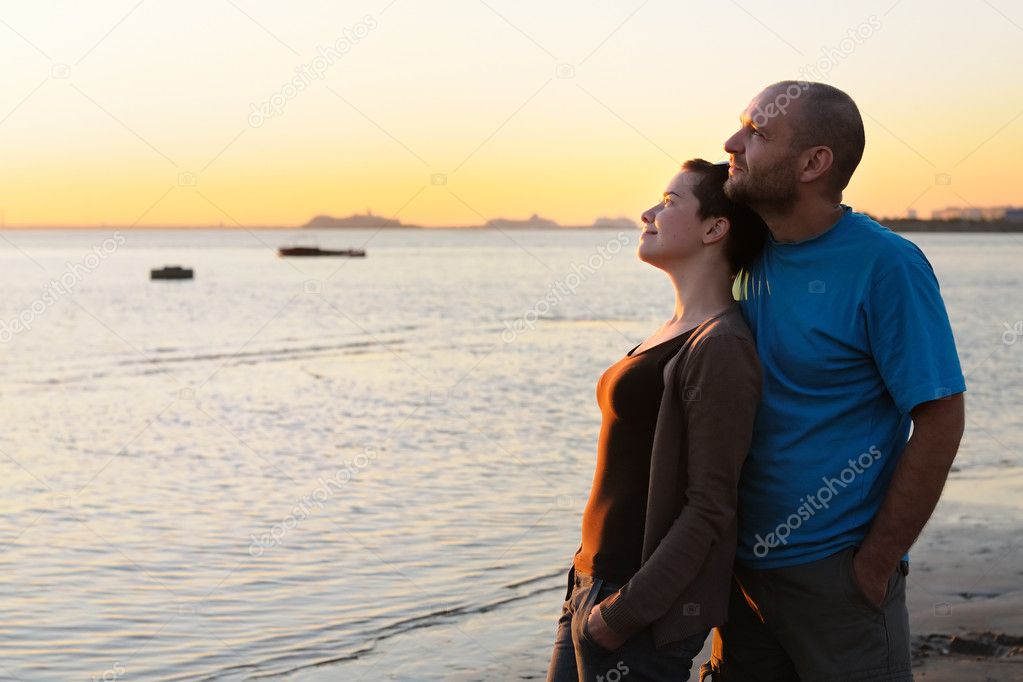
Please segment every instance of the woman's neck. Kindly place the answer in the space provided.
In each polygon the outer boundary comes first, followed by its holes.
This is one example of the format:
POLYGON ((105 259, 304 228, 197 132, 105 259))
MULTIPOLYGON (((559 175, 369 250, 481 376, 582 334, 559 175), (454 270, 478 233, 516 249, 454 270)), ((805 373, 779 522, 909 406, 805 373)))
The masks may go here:
POLYGON ((668 272, 674 288, 676 296, 674 315, 666 325, 686 329, 696 326, 705 320, 726 310, 736 303, 732 294, 731 276, 726 268, 717 264, 701 267, 687 266, 685 273, 668 272))

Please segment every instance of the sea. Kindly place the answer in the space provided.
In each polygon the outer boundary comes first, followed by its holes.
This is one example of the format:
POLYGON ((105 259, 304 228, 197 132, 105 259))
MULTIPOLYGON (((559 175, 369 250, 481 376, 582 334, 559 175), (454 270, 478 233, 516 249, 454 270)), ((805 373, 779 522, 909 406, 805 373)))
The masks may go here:
MULTIPOLYGON (((531 230, 388 229, 50 230, 0 232, 0 384, 4 416, 0 443, 0 680, 385 680, 543 678, 593 471, 600 417, 595 395, 597 377, 673 314, 673 292, 665 274, 636 259, 638 233, 611 229, 531 230), (275 249, 287 245, 367 249, 366 258, 279 258, 275 249), (194 268, 193 280, 153 281, 149 270, 170 264, 194 268)), ((971 488, 1021 474, 1023 371, 1023 234, 910 234, 935 266, 967 379, 968 427, 952 478, 971 488)))

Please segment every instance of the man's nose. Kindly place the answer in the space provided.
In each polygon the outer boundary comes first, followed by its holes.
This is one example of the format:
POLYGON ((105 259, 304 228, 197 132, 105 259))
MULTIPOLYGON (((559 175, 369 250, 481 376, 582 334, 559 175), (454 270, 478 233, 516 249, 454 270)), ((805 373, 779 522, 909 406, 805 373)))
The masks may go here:
POLYGON ((725 151, 731 154, 741 154, 744 152, 744 148, 741 142, 741 131, 738 131, 725 141, 724 146, 725 151))

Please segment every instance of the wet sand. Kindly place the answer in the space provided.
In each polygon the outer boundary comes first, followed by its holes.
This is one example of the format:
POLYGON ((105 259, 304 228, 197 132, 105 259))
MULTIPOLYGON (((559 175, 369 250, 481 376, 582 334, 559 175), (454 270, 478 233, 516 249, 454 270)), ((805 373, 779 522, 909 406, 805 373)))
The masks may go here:
POLYGON ((915 679, 931 682, 1023 680, 1023 653, 1015 643, 1023 636, 1023 515, 1018 506, 1018 496, 1023 484, 1019 475, 986 479, 954 476, 947 486, 940 506, 910 555, 909 606, 914 643, 915 679), (1000 634, 1006 643, 997 647, 988 645, 1000 634))

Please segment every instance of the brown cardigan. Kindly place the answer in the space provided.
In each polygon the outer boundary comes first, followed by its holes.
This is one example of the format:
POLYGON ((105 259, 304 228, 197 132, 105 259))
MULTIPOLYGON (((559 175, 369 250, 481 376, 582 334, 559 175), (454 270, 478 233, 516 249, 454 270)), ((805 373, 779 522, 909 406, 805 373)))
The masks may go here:
POLYGON ((761 389, 761 370, 752 336, 737 304, 724 313, 701 324, 664 368, 665 385, 654 432, 641 567, 619 591, 600 602, 601 615, 611 629, 625 639, 650 626, 657 647, 723 623, 726 619, 737 531, 737 491, 740 472, 751 442, 753 425, 761 389))

